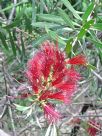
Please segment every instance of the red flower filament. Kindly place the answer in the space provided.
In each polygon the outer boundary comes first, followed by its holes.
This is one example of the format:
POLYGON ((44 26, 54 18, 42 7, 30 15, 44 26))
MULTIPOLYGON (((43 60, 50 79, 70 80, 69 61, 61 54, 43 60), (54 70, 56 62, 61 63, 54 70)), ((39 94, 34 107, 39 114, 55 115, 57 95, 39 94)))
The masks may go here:
POLYGON ((88 123, 89 127, 88 127, 87 131, 90 136, 96 136, 97 133, 100 129, 100 124, 98 123, 94 120, 90 120, 88 123))
MULTIPOLYGON (((77 84, 80 78, 80 74, 75 70, 73 66, 71 68, 67 68, 65 54, 59 50, 57 46, 52 43, 51 43, 48 41, 47 41, 43 43, 40 50, 35 54, 33 58, 28 61, 27 67, 27 71, 26 73, 30 83, 34 92, 34 94, 38 94, 38 102, 40 102, 45 114, 45 116, 49 121, 54 122, 59 118, 60 118, 60 114, 53 109, 55 108, 48 103, 49 99, 52 99, 60 101, 67 103, 70 102, 71 98, 77 87, 77 84)), ((69 64, 84 65, 86 64, 86 60, 84 56, 80 55, 82 56, 77 56, 68 60, 67 63, 69 64)))

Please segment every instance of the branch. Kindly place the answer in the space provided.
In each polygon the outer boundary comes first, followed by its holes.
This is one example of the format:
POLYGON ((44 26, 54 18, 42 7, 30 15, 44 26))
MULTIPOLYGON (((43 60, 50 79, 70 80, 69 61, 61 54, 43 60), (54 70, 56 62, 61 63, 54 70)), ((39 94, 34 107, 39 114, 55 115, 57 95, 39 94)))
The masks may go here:
POLYGON ((14 5, 9 16, 7 24, 10 24, 12 21, 15 11, 16 7, 14 6, 17 4, 17 0, 13 0, 13 3, 14 5))
POLYGON ((5 22, 7 19, 5 14, 2 10, 2 6, 0 4, 0 10, 1 10, 0 14, 2 15, 2 19, 0 16, 1 21, 5 22))
MULTIPOLYGON (((8 97, 6 97, 7 104, 9 112, 9 114, 11 122, 13 132, 13 136, 16 136, 16 132, 13 118, 12 110, 10 105, 11 103, 8 97)), ((3 62, 2 61, 2 66, 4 79, 6 92, 6 96, 10 95, 9 94, 9 92, 6 78, 6 70, 3 62)))
POLYGON ((93 70, 90 71, 102 82, 102 77, 97 73, 93 70))
POLYGON ((5 104, 2 112, 0 115, 0 121, 2 119, 5 114, 7 107, 5 104))

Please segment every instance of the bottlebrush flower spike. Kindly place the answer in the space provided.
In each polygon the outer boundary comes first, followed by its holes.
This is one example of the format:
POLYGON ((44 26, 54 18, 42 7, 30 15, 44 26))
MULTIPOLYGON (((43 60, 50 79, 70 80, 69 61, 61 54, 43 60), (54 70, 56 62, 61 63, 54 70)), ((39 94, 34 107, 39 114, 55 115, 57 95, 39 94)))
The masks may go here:
POLYGON ((67 95, 61 92, 58 92, 54 93, 50 91, 45 91, 47 92, 42 93, 39 99, 40 100, 47 100, 45 99, 49 100, 47 99, 53 99, 61 101, 67 103, 68 99, 67 101, 68 97, 66 96, 67 95))
POLYGON ((94 120, 89 120, 88 124, 89 126, 87 130, 87 131, 89 135, 90 136, 96 136, 97 133, 100 129, 100 124, 98 123, 94 120))
POLYGON ((78 55, 68 60, 67 59, 67 64, 78 65, 87 65, 87 61, 85 56, 81 54, 82 55, 78 55))
POLYGON ((54 123, 60 119, 61 117, 61 115, 56 111, 55 110, 51 104, 44 104, 43 106, 45 118, 49 121, 50 124, 51 122, 54 123))
POLYGON ((81 75, 73 68, 75 67, 71 67, 67 72, 67 74, 72 80, 79 81, 81 79, 81 75))
MULTIPOLYGON (((73 94, 75 91, 77 87, 77 84, 80 79, 80 74, 75 70, 73 66, 70 67, 72 68, 67 68, 66 59, 66 57, 64 53, 59 50, 58 46, 54 45, 55 44, 48 41, 47 41, 43 43, 40 49, 33 57, 33 58, 28 61, 27 65, 27 69, 26 73, 27 77, 28 78, 33 90, 33 93, 36 94, 38 104, 40 101, 40 106, 41 104, 47 119, 48 117, 48 120, 52 120, 56 121, 59 117, 59 115, 56 111, 55 113, 53 106, 51 104, 47 104, 49 101, 49 99, 53 99, 67 103, 69 103, 71 99, 73 94)), ((68 64, 86 64, 86 60, 84 56, 83 55, 79 55, 67 61, 68 64)))

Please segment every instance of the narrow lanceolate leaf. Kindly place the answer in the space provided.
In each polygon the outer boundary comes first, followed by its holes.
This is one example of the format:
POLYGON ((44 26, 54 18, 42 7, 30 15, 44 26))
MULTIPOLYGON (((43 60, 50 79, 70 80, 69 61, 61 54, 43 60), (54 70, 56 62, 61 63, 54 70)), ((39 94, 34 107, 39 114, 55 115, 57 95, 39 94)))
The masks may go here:
POLYGON ((13 3, 12 5, 5 7, 7 8, 1 9, 0 8, 0 12, 4 12, 8 10, 13 8, 15 6, 16 7, 20 5, 28 2, 28 0, 23 0, 18 3, 14 5, 13 3))
POLYGON ((36 11, 35 0, 32 0, 32 23, 36 22, 36 11))
MULTIPOLYGON (((25 118, 26 120, 30 115, 31 117, 32 112, 32 108, 28 109, 30 108, 26 109, 28 110, 25 118)), ((24 112, 25 112, 25 111, 24 110, 24 112)))
POLYGON ((99 50, 99 54, 101 62, 102 64, 102 50, 99 50))
POLYGON ((94 3, 90 3, 90 4, 85 12, 82 17, 84 23, 86 21, 92 12, 94 8, 94 3))
POLYGON ((25 48, 23 39, 22 32, 21 34, 21 40, 22 52, 22 56, 25 56, 25 48))
POLYGON ((98 30, 102 31, 102 23, 97 23, 93 25, 93 29, 94 28, 98 30))
POLYGON ((73 22, 72 21, 69 17, 64 11, 65 10, 63 10, 59 8, 58 11, 60 15, 69 27, 74 28, 73 22))
POLYGON ((51 135, 49 136, 57 136, 57 130, 55 125, 54 123, 51 131, 51 135))
POLYGON ((89 64, 86 66, 90 69, 91 69, 95 70, 96 68, 96 67, 90 64, 89 64))
POLYGON ((63 19, 59 16, 51 14, 37 14, 37 17, 39 21, 43 21, 41 20, 51 22, 55 22, 59 24, 63 24, 64 23, 63 19))
POLYGON ((93 25, 94 21, 95 20, 90 20, 84 24, 81 29, 78 35, 78 39, 82 38, 86 33, 89 28, 93 25))
POLYGON ((32 46, 35 48, 36 47, 48 39, 48 35, 46 34, 43 35, 38 37, 37 38, 37 39, 33 41, 32 42, 32 46))
POLYGON ((40 28, 46 28, 44 27, 50 28, 59 27, 60 25, 61 24, 57 24, 48 22, 34 22, 36 23, 32 23, 32 26, 40 28), (42 26, 42 24, 43 24, 43 25, 42 26))
POLYGON ((50 136, 51 129, 52 123, 50 123, 49 127, 47 129, 45 136, 50 136))
POLYGON ((68 0, 61 0, 66 7, 71 11, 74 17, 80 20, 83 20, 81 18, 77 13, 77 12, 73 7, 68 0))
POLYGON ((52 39, 57 40, 58 38, 58 42, 64 45, 66 45, 65 41, 61 38, 63 37, 58 36, 56 32, 54 31, 49 30, 51 29, 46 28, 46 30, 48 34, 52 39))
POLYGON ((14 56, 16 56, 16 48, 13 37, 12 36, 10 30, 8 30, 10 41, 12 49, 14 56))
POLYGON ((17 110, 21 111, 25 111, 31 108, 29 107, 27 107, 16 104, 13 105, 15 105, 17 110))
POLYGON ((72 45, 73 38, 72 38, 67 41, 65 50, 68 55, 71 53, 72 45))
POLYGON ((16 27, 20 25, 21 21, 21 19, 17 19, 19 20, 16 20, 10 24, 3 27, 3 28, 8 29, 16 27))
POLYGON ((2 43, 2 44, 5 48, 7 51, 9 49, 7 44, 6 41, 5 37, 2 33, 1 31, 0 33, 0 39, 2 43))
POLYGON ((88 40, 92 42, 95 46, 97 48, 101 48, 102 50, 102 43, 98 38, 98 40, 90 38, 87 38, 88 40))

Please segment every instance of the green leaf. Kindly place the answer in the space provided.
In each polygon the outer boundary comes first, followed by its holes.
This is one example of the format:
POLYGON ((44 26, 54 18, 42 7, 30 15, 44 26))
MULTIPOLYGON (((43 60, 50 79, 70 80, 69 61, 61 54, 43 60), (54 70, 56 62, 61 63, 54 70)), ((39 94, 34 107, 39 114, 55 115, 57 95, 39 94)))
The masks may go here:
POLYGON ((9 50, 8 46, 6 42, 6 39, 2 32, 0 32, 0 37, 2 44, 5 48, 7 50, 9 50))
POLYGON ((65 50, 67 54, 70 54, 71 53, 72 45, 73 38, 71 38, 67 41, 65 50))
POLYGON ((96 48, 102 48, 102 42, 100 41, 95 40, 97 39, 87 38, 89 40, 94 44, 96 48))
POLYGON ((37 23, 32 23, 32 26, 42 28, 46 28, 44 27, 50 28, 59 27, 61 25, 58 24, 46 22, 35 22, 37 23), (42 24, 43 24, 43 25, 42 26, 42 24))
POLYGON ((32 46, 35 47, 36 47, 46 40, 48 39, 48 35, 46 34, 43 35, 38 37, 36 40, 32 41, 32 46))
POLYGON ((23 38, 22 32, 21 34, 21 40, 22 52, 22 57, 26 56, 25 55, 25 48, 23 38))
POLYGON ((92 24, 93 26, 94 20, 90 20, 84 24, 81 29, 77 37, 78 37, 78 39, 82 38, 86 33, 89 28, 91 27, 92 24))
POLYGON ((65 41, 61 38, 63 37, 58 36, 56 32, 54 31, 52 31, 47 28, 46 30, 48 34, 52 39, 56 41, 58 38, 58 42, 64 45, 66 45, 65 41))
POLYGON ((49 136, 57 136, 57 132, 55 124, 54 123, 51 131, 51 135, 49 136))
POLYGON ((93 25, 93 29, 94 28, 98 30, 102 31, 102 23, 97 23, 93 25))
POLYGON ((46 3, 49 10, 51 6, 51 1, 50 0, 46 0, 46 3))
POLYGON ((20 19, 18 20, 16 20, 12 23, 3 27, 3 28, 8 29, 16 27, 20 25, 21 21, 20 19))
POLYGON ((95 46, 97 48, 102 48, 102 43, 100 39, 99 40, 95 32, 94 31, 90 31, 90 37, 87 37, 88 40, 92 42, 95 46))
POLYGON ((28 101, 33 102, 34 100, 30 97, 28 97, 28 101))
POLYGON ((45 136, 50 136, 51 128, 52 124, 50 123, 49 127, 47 129, 45 136))
POLYGON ((68 0, 61 0, 66 7, 72 12, 74 17, 80 20, 83 20, 81 18, 77 13, 77 12, 73 7, 68 0))
MULTIPOLYGON (((17 13, 16 14, 15 20, 20 20, 23 16, 25 13, 26 7, 25 6, 20 9, 18 6, 16 9, 17 13), (17 10, 18 10, 18 11, 17 12, 17 10)), ((21 23, 21 22, 20 21, 20 23, 21 23)))
POLYGON ((40 3, 40 13, 43 14, 44 10, 44 6, 45 4, 43 0, 41 0, 40 3))
POLYGON ((8 31, 10 40, 11 45, 14 56, 16 56, 16 47, 14 41, 14 40, 9 29, 6 31, 8 31))
POLYGON ((94 8, 94 3, 90 3, 90 4, 85 12, 82 17, 84 23, 86 21, 94 8))
POLYGON ((14 5, 14 4, 9 6, 5 8, 0 10, 0 12, 4 12, 12 8, 17 6, 28 2, 28 0, 22 0, 22 1, 14 5))
POLYGON ((38 21, 39 19, 40 21, 43 20, 44 21, 55 22, 59 24, 63 24, 64 23, 63 19, 59 16, 50 14, 37 14, 38 21))
POLYGON ((100 61, 102 64, 102 50, 99 50, 100 61))
POLYGON ((21 111, 25 111, 31 108, 29 107, 27 107, 16 104, 13 105, 15 105, 17 110, 21 111))
MULTIPOLYGON (((27 119, 30 115, 31 117, 32 112, 32 108, 29 109, 28 107, 27 111, 25 119, 27 119)), ((25 111, 26 111, 26 110, 25 109, 25 111)))
POLYGON ((32 0, 32 23, 35 23, 36 21, 36 9, 35 0, 32 0))
POLYGON ((25 31, 28 31, 30 34, 32 31, 32 27, 30 18, 27 17, 27 15, 24 15, 25 27, 25 31))
POLYGON ((64 11, 65 10, 63 10, 59 8, 58 11, 60 15, 66 23, 67 25, 74 29, 74 26, 72 21, 69 17, 64 11))
POLYGON ((96 67, 90 64, 87 64, 87 66, 90 70, 91 69, 95 70, 96 68, 96 67))

